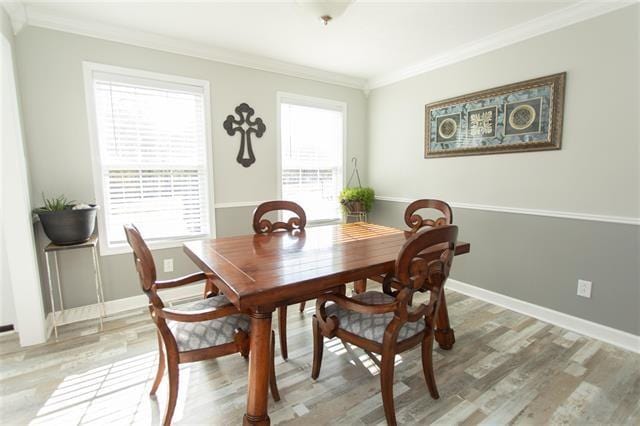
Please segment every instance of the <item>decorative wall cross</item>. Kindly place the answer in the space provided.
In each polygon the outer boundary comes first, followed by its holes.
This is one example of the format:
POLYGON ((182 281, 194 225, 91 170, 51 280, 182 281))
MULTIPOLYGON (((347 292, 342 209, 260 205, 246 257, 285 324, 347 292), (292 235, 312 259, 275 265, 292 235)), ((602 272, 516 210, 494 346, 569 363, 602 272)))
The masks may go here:
POLYGON ((247 103, 242 103, 235 108, 235 113, 240 117, 237 119, 232 115, 228 115, 223 125, 228 135, 232 136, 239 132, 241 136, 241 142, 236 161, 244 167, 248 167, 256 161, 252 147, 251 134, 255 134, 259 138, 264 134, 266 127, 261 118, 251 119, 255 112, 247 103))

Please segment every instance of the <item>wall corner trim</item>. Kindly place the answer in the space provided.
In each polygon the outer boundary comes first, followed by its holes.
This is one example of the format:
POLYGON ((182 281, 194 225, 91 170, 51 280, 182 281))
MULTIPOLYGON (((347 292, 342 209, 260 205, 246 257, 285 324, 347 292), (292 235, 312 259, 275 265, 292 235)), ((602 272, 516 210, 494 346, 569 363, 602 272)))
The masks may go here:
POLYGON ((446 288, 466 295, 537 319, 592 338, 611 344, 636 353, 640 353, 640 336, 616 329, 557 311, 484 289, 450 278, 446 284, 446 288))
POLYGON ((370 78, 366 84, 369 89, 379 88, 477 56, 550 32, 632 5, 637 3, 631 0, 615 1, 606 2, 602 1, 596 2, 587 0, 583 0, 558 10, 476 40, 427 59, 423 61, 397 70, 370 78))
POLYGON ((13 2, 3 2, 2 6, 6 12, 10 19, 14 35, 17 35, 24 27, 27 23, 27 17, 26 10, 24 4, 20 1, 15 1, 13 2))
MULTIPOLYGON (((604 215, 587 213, 537 209, 513 207, 457 202, 447 202, 454 208, 456 208, 506 213, 532 215, 565 219, 582 220, 640 226, 640 218, 623 216, 604 215)), ((417 198, 396 197, 387 196, 375 196, 376 200, 408 204, 417 198)))

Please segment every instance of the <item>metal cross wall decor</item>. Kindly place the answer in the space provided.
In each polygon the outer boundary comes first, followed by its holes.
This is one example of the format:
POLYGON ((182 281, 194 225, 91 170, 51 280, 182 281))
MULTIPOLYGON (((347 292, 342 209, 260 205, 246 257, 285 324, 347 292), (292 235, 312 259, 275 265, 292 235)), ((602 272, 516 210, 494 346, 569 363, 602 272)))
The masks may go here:
POLYGON ((236 161, 244 167, 248 167, 256 161, 252 147, 251 138, 251 134, 255 134, 259 138, 264 134, 266 127, 261 118, 251 119, 255 112, 247 103, 242 103, 235 108, 235 113, 240 117, 237 119, 232 115, 228 115, 223 124, 223 126, 229 136, 234 136, 238 131, 241 135, 241 142, 236 161))

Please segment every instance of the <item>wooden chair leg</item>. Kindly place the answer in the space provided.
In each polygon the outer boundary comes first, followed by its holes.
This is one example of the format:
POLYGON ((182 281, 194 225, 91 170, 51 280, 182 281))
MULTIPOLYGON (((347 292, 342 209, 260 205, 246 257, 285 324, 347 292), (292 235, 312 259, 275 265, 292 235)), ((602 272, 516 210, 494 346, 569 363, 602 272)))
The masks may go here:
POLYGON ((434 337, 433 331, 429 328, 425 333, 425 335, 422 344, 422 357, 423 371, 428 389, 430 394, 433 399, 438 399, 439 395, 435 379, 433 368, 432 354, 434 337))
POLYGON ((155 379, 150 392, 150 396, 154 396, 162 380, 165 370, 165 357, 163 344, 161 336, 159 332, 157 334, 158 342, 159 358, 158 363, 158 367, 155 379))
POLYGON ((389 426, 395 426, 397 425, 396 421, 393 394, 393 385, 395 353, 391 350, 387 350, 382 353, 381 364, 381 371, 380 375, 381 383, 381 391, 383 402, 383 406, 387 422, 389 426))
POLYGON ((284 360, 288 360, 287 336, 286 332, 287 314, 287 306, 283 306, 278 308, 279 337, 280 341, 281 355, 284 360))
POLYGON ((168 354, 167 365, 168 363, 169 389, 169 393, 167 405, 163 422, 163 426, 170 426, 177 402, 179 383, 179 367, 177 358, 168 354))
POLYGON ((322 362, 323 352, 323 336, 316 315, 313 315, 312 323, 313 333, 313 352, 312 371, 311 376, 314 380, 318 378, 320 371, 322 362))
POLYGON ((270 354, 271 357, 269 382, 271 394, 275 402, 276 401, 280 401, 280 396, 279 391, 277 385, 275 369, 275 333, 272 329, 271 347, 270 354))
POLYGON ((306 302, 302 301, 304 302, 301 302, 299 306, 299 310, 300 312, 304 312, 305 307, 306 303, 306 302))

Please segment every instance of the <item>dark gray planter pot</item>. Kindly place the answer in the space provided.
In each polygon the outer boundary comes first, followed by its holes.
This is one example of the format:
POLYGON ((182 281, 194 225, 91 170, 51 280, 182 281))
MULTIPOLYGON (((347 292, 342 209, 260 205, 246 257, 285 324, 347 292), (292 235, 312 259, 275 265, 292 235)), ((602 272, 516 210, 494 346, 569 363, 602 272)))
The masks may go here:
POLYGON ((91 208, 74 210, 70 209, 60 211, 50 212, 46 211, 37 213, 43 226, 44 231, 47 236, 54 244, 63 245, 71 245, 86 242, 90 238, 93 233, 95 225, 97 206, 92 206, 91 208))

